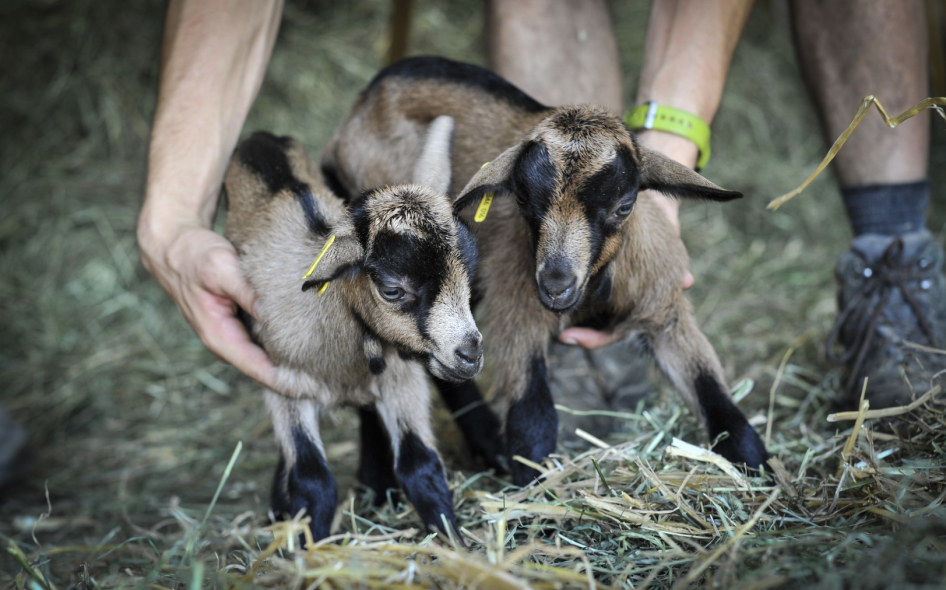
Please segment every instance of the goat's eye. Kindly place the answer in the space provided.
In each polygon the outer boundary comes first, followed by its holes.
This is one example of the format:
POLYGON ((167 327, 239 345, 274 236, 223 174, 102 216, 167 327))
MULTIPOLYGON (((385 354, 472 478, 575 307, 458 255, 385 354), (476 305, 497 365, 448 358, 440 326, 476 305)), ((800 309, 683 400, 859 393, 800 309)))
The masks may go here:
POLYGON ((396 302, 404 298, 405 292, 402 288, 398 287, 393 287, 385 286, 380 289, 380 293, 385 300, 391 302, 396 302))
POLYGON ((623 201, 617 208, 613 210, 612 218, 617 219, 622 219, 628 216, 632 211, 637 200, 635 195, 634 197, 623 201))

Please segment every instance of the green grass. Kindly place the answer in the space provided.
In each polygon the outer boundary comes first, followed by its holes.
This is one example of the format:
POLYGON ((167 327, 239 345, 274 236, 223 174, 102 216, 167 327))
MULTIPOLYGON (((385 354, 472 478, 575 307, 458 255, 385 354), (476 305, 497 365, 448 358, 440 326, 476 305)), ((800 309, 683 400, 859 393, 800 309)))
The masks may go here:
MULTIPOLYGON (((891 457, 875 462, 865 441, 856 452, 878 472, 857 480, 836 478, 845 424, 824 421, 842 374, 824 359, 824 340, 834 317, 833 263, 851 239, 834 182, 828 173, 778 213, 765 210, 766 202, 802 182, 826 150, 792 55, 786 15, 777 3, 759 3, 739 47, 714 132, 714 158, 706 174, 721 185, 745 192, 748 198, 728 205, 687 205, 681 218, 697 284, 689 293, 701 325, 717 349, 731 382, 754 378, 754 391, 740 404, 759 422, 765 417, 778 363, 790 346, 796 349, 775 392, 771 448, 791 474, 776 499, 742 537, 737 533, 775 488, 734 489, 715 467, 663 454, 673 436, 699 443, 702 432, 664 380, 656 379, 645 404, 615 419, 607 441, 619 448, 579 459, 587 444, 562 443, 561 470, 547 489, 512 490, 490 475, 471 471, 440 411, 437 421, 472 556, 462 556, 417 532, 418 522, 409 507, 373 509, 352 489, 357 455, 351 411, 327 418, 324 439, 341 492, 336 531, 351 536, 308 556, 290 553, 291 524, 266 533, 269 483, 277 452, 259 388, 205 351, 174 306, 138 263, 134 227, 142 194, 148 132, 156 89, 163 2, 9 2, 0 7, 0 277, 0 402, 31 432, 33 465, 19 484, 0 491, 0 543, 20 548, 0 555, 0 587, 34 588, 250 586, 308 585, 324 576, 324 587, 457 586, 497 569, 484 588, 519 583, 541 587, 583 586, 588 567, 601 585, 673 587, 693 571, 694 583, 727 587, 935 587, 945 580, 942 405, 901 432, 909 442, 875 441, 874 451, 900 447, 891 457), (650 473, 674 493, 690 470, 694 472, 680 500, 715 521, 719 535, 672 535, 661 529, 698 523, 653 483, 650 473), (601 502, 623 507, 621 492, 667 512, 650 529, 601 511, 601 502), (201 527, 235 447, 244 446, 205 524, 201 527), (240 579, 275 539, 280 548, 249 581, 240 579), (496 505, 535 505, 503 518, 496 505), (895 517, 865 511, 868 506, 881 507, 895 517)), ((379 0, 335 1, 291 2, 266 81, 245 129, 296 134, 316 154, 359 90, 383 64, 388 4, 379 0)), ((480 2, 417 2, 411 51, 485 63, 480 2)), ((628 98, 640 65, 647 8, 639 3, 613 4, 628 98)), ((942 242, 946 230, 946 132, 936 119, 931 164, 933 187, 930 226, 942 242)))

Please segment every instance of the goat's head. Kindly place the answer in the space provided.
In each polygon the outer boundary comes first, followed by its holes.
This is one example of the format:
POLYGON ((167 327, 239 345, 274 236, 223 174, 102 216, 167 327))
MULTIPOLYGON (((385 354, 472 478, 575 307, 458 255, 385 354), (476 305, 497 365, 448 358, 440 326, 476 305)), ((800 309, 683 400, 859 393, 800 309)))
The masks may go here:
POLYGON ((352 308, 368 330, 381 341, 391 343, 405 356, 424 361, 435 376, 452 381, 467 381, 479 372, 483 364, 482 338, 476 327, 470 310, 471 284, 476 262, 476 246, 469 229, 454 213, 445 194, 449 184, 449 139, 452 132, 452 118, 440 117, 431 126, 426 147, 414 178, 421 183, 374 189, 362 194, 350 204, 350 214, 344 223, 334 228, 336 239, 305 284, 304 289, 321 285, 345 274, 351 276, 360 287, 352 308))
POLYGON ((686 167, 638 143, 621 120, 602 108, 591 106, 571 106, 557 109, 539 123, 523 141, 504 152, 478 172, 465 187, 455 204, 456 211, 475 204, 484 193, 515 196, 522 216, 531 233, 535 256, 536 282, 540 299, 548 309, 563 313, 574 309, 582 300, 591 278, 608 264, 618 252, 621 241, 620 230, 633 211, 639 190, 654 189, 673 196, 725 201, 740 197, 740 193, 721 189, 686 167))

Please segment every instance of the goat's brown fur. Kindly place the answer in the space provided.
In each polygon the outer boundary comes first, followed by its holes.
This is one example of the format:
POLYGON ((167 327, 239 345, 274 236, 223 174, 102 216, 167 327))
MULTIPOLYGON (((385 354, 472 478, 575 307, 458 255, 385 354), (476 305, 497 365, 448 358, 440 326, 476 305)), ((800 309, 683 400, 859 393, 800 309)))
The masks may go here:
POLYGON ((494 76, 471 66, 422 57, 382 72, 365 90, 324 151, 322 162, 351 192, 402 179, 411 169, 428 121, 445 114, 456 120, 452 165, 455 208, 466 209, 489 190, 498 193, 484 222, 473 224, 481 259, 476 285, 485 308, 488 355, 496 360, 496 384, 509 410, 530 393, 539 357, 542 374, 549 340, 569 326, 590 324, 628 336, 639 333, 646 337, 660 365, 680 391, 691 410, 706 421, 714 437, 725 421, 749 441, 743 450, 740 439, 720 447, 729 458, 754 462, 766 455, 757 437, 729 399, 723 371, 711 346, 697 326, 681 285, 688 263, 685 247, 667 218, 645 192, 635 199, 638 189, 652 188, 680 196, 728 200, 741 195, 720 189, 691 170, 637 143, 620 119, 598 106, 545 108, 494 76), (573 296, 556 301, 546 269, 558 264, 575 277, 573 296), (588 209, 599 185, 613 189, 629 178, 637 183, 602 201, 602 211, 588 209), (542 219, 529 221, 529 199, 543 202, 542 219), (614 217, 613 229, 602 232, 591 215, 614 217), (530 179, 537 179, 540 191, 528 194, 530 179), (519 191, 520 204, 505 194, 519 191))

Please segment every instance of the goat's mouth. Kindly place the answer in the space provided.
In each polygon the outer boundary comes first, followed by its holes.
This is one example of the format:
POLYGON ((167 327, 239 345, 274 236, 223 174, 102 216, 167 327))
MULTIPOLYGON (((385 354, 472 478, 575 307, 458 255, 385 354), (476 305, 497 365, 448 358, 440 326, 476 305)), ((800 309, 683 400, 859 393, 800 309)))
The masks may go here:
POLYGON ((482 370, 484 362, 481 354, 474 362, 469 362, 446 364, 442 362, 433 355, 430 355, 428 363, 428 368, 435 377, 454 383, 460 383, 468 381, 475 377, 482 370))
POLYGON ((558 313, 566 313, 572 311, 581 302, 586 284, 583 281, 580 285, 578 278, 574 277, 572 281, 563 285, 557 283, 550 285, 542 281, 540 277, 537 277, 537 290, 540 301, 548 310, 558 313))

